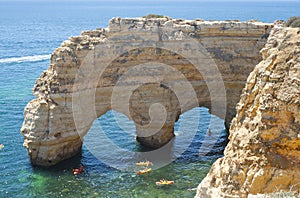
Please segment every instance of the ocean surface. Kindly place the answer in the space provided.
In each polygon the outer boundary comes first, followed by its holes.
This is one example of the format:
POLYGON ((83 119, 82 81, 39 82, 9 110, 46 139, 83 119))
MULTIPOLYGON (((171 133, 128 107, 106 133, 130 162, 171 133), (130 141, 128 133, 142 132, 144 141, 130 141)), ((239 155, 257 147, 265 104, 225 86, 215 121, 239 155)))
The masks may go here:
MULTIPOLYGON (((199 127, 190 144, 182 154, 170 164, 162 168, 154 170, 146 175, 139 176, 134 172, 138 169, 134 166, 121 171, 110 166, 94 155, 85 143, 81 154, 54 167, 48 168, 35 167, 30 164, 26 149, 22 147, 23 139, 20 130, 23 120, 23 110, 27 103, 34 98, 31 91, 36 79, 48 68, 50 54, 65 40, 70 36, 79 35, 82 30, 94 29, 100 27, 106 27, 110 18, 118 16, 123 17, 137 17, 146 15, 150 13, 161 14, 175 18, 216 20, 235 19, 244 21, 255 19, 265 22, 272 22, 277 19, 286 20, 291 16, 300 14, 300 2, 257 1, 250 2, 240 1, 231 2, 221 1, 180 1, 176 0, 142 1, 64 1, 6 1, 0 0, 0 142, 4 147, 0 152, 0 197, 162 197, 193 197, 197 186, 206 175, 212 163, 221 156, 227 141, 227 134, 223 125, 223 120, 209 114, 206 108, 196 108, 182 115, 176 125, 174 145, 181 147, 180 143, 184 141, 184 133, 188 133, 189 129, 181 129, 180 124, 185 121, 194 122, 199 122, 199 127), (175 181, 175 186, 157 187, 154 182, 164 178, 175 181), (85 167, 84 174, 73 176, 72 167, 78 167, 82 163, 85 167), (212 141, 205 138, 209 130, 216 134, 212 141), (214 144, 208 149, 200 146, 209 143, 214 144)), ((96 121, 85 139, 93 138, 100 126, 108 137, 120 147, 133 152, 147 152, 135 140, 135 130, 133 124, 125 117, 111 110, 96 121), (126 133, 117 124, 121 121, 131 133, 126 133), (117 123, 115 119, 116 114, 119 118, 117 123)), ((122 156, 111 162, 113 165, 122 164, 122 156)))

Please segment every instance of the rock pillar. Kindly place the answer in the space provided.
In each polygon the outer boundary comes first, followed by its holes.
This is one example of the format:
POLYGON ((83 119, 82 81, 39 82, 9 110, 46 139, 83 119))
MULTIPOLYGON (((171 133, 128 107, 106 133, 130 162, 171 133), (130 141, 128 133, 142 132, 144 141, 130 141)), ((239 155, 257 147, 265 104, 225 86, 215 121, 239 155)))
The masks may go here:
POLYGON ((150 84, 146 84, 140 87, 134 91, 131 97, 130 102, 130 106, 131 116, 136 124, 137 134, 137 140, 142 144, 146 146, 154 148, 158 148, 169 142, 174 136, 174 125, 177 120, 180 113, 180 106, 177 98, 175 94, 168 86, 163 84, 152 83, 150 84))

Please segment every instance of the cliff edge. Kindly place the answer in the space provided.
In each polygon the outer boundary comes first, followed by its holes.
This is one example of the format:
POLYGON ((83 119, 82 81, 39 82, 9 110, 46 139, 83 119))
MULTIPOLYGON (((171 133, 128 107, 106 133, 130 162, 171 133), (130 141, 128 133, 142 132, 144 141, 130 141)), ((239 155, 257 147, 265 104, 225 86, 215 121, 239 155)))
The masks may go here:
POLYGON ((198 187, 196 197, 246 197, 251 194, 256 195, 262 193, 270 193, 276 191, 299 191, 300 187, 300 32, 298 28, 274 28, 265 46, 261 51, 263 59, 255 68, 248 78, 240 100, 236 107, 237 113, 236 117, 233 119, 230 130, 230 141, 225 150, 224 157, 216 161, 208 174, 198 187))

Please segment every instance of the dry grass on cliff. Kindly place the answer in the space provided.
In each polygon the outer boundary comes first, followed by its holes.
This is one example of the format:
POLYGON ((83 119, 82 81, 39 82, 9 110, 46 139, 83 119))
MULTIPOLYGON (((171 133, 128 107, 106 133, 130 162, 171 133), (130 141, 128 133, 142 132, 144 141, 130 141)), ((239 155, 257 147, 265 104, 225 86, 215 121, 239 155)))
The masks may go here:
POLYGON ((292 192, 286 192, 280 191, 282 192, 278 192, 267 194, 251 195, 248 196, 248 198, 300 198, 300 194, 292 192))
MULTIPOLYGON (((289 191, 280 191, 277 189, 279 191, 272 193, 266 194, 250 195, 249 194, 248 198, 300 198, 300 189, 297 190, 295 187, 295 186, 292 186, 289 191)), ((299 185, 295 185, 297 186, 299 185)))
POLYGON ((300 27, 300 17, 298 16, 292 16, 294 17, 290 17, 285 24, 285 26, 290 27, 297 28, 295 27, 300 27))
POLYGON ((277 193, 268 194, 263 196, 263 198, 300 198, 300 194, 299 194, 292 192, 275 192, 277 193))
POLYGON ((300 183, 296 183, 298 184, 291 186, 289 191, 281 191, 277 190, 279 191, 274 193, 268 194, 266 194, 264 198, 300 198, 300 189, 297 189, 300 184, 300 183))

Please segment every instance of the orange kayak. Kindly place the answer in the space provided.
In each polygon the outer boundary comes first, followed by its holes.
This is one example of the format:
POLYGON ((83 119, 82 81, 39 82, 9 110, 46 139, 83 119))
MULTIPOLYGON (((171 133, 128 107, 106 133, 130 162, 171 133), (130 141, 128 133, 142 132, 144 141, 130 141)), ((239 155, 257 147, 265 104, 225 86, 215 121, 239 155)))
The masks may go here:
POLYGON ((153 165, 153 163, 149 161, 144 161, 146 162, 140 162, 136 163, 136 166, 146 166, 153 165))
POLYGON ((161 181, 156 182, 156 185, 160 186, 161 185, 174 185, 174 181, 163 180, 159 180, 161 181))
POLYGON ((146 168, 146 169, 138 171, 137 174, 143 174, 147 173, 151 171, 151 168, 146 168))

